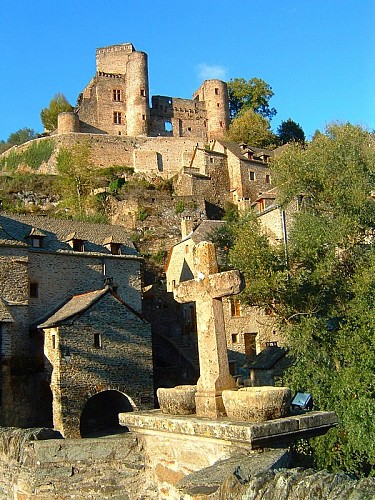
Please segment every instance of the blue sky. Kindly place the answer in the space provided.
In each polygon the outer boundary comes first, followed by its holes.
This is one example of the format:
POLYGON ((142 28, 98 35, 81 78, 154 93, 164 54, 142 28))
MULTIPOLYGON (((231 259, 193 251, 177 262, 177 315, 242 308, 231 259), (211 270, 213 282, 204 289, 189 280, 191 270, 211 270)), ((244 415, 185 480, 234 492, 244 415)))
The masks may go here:
POLYGON ((309 138, 316 129, 322 130, 330 121, 348 121, 375 130, 375 0, 228 0, 87 0, 0 0, 1 9, 0 32, 0 139, 6 140, 10 133, 27 126, 41 132, 40 112, 59 91, 74 105, 80 93, 95 73, 95 48, 128 42, 149 55, 149 78, 151 94, 190 98, 203 79, 261 78, 270 84, 275 94, 270 103, 278 112, 272 123, 274 131, 281 121, 291 118, 300 124, 309 138))

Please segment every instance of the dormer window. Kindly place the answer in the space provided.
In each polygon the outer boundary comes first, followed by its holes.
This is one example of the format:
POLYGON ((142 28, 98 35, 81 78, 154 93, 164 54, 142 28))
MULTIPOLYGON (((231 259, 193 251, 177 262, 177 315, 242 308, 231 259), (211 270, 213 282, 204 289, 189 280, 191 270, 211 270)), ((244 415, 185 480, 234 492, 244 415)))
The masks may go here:
POLYGON ((78 239, 73 239, 72 241, 72 245, 71 245, 74 251, 81 252, 85 251, 84 250, 84 240, 78 239))
POLYGON ((43 246, 43 237, 38 236, 34 236, 30 238, 31 242, 31 246, 34 248, 42 248, 43 246))
POLYGON ((66 237, 65 242, 69 244, 69 245, 74 251, 79 252, 83 252, 85 251, 84 246, 84 242, 86 241, 78 237, 77 236, 76 232, 75 232, 73 233, 72 233, 66 237))
POLYGON ((43 248, 44 244, 44 239, 46 235, 40 230, 34 227, 33 227, 29 233, 27 234, 25 238, 28 242, 32 248, 43 248))
POLYGON ((114 242, 110 243, 110 250, 112 255, 120 255, 121 253, 121 244, 119 243, 112 243, 114 242))

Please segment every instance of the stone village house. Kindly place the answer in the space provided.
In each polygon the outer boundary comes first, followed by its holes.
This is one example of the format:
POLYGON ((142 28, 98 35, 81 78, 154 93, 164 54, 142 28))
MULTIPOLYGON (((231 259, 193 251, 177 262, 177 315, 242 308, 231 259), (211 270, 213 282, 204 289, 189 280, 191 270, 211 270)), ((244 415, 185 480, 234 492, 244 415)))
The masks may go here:
MULTIPOLYGON (((268 312, 258 308, 241 305, 238 298, 234 297, 222 298, 223 304, 228 354, 232 374, 237 374, 239 369, 250 359, 270 345, 282 344, 282 340, 279 335, 272 317, 268 315, 268 312)), ((169 254, 166 271, 167 292, 172 292, 175 286, 182 282, 197 278, 197 274, 193 257, 193 248, 202 241, 209 241, 212 235, 225 222, 219 221, 203 221, 197 228, 193 228, 193 222, 189 216, 182 219, 182 237, 180 242, 173 246, 169 254)), ((182 334, 191 339, 190 342, 196 342, 196 320, 194 303, 181 305, 184 322, 182 334)))
POLYGON ((0 313, 1 365, 0 380, 1 394, 0 425, 26 427, 38 425, 54 426, 67 437, 83 434, 114 424, 113 415, 102 409, 109 408, 124 411, 143 408, 153 408, 153 387, 151 333, 150 327, 141 316, 141 260, 123 227, 50 219, 46 217, 0 214, 0 264, 1 280, 0 313), (98 407, 103 413, 98 421, 98 407))

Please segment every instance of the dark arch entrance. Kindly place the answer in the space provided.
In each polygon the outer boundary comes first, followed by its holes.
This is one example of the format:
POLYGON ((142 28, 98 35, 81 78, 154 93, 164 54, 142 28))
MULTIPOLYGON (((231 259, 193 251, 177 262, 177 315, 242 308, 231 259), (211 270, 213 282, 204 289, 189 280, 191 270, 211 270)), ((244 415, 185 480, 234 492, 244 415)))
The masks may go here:
POLYGON ((80 422, 80 431, 81 437, 92 437, 118 433, 126 432, 127 428, 119 425, 118 418, 118 413, 133 411, 133 408, 128 398, 123 394, 114 390, 108 390, 96 394, 89 399, 86 404, 81 415, 80 422))

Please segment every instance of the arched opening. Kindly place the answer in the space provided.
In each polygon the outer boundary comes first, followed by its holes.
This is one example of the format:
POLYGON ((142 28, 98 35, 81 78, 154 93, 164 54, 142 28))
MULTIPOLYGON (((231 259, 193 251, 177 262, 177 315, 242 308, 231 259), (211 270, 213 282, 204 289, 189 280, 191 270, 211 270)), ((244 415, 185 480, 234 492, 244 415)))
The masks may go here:
POLYGON ((118 414, 124 412, 129 412, 134 410, 128 398, 123 394, 114 390, 108 390, 96 394, 89 399, 86 404, 81 415, 80 422, 80 431, 81 437, 93 437, 126 432, 128 428, 120 426, 118 419, 118 414))

